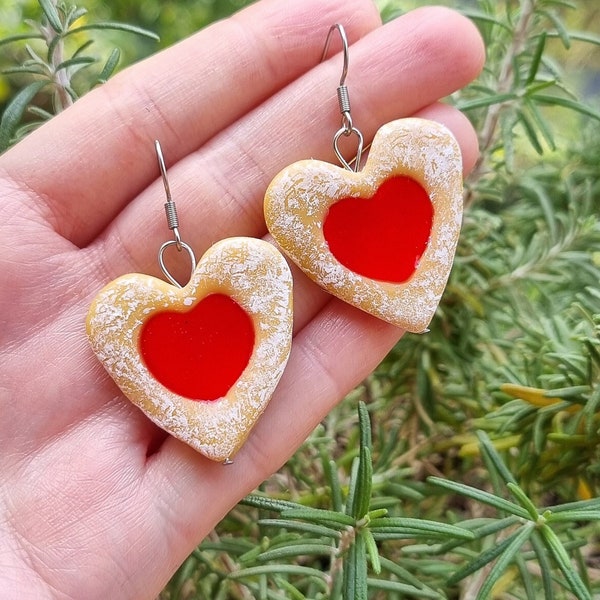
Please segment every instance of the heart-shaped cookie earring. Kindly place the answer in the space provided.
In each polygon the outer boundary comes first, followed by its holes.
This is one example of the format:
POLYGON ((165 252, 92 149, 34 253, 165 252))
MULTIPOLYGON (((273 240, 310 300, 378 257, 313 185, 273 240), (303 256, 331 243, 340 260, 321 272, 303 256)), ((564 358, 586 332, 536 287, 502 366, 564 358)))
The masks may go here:
POLYGON ((440 124, 423 119, 409 118, 386 123, 375 135, 364 169, 360 170, 364 136, 352 123, 348 91, 345 82, 348 65, 348 43, 343 27, 337 23, 330 29, 323 54, 325 58, 331 35, 337 29, 343 41, 344 68, 337 91, 343 125, 334 135, 334 150, 343 167, 316 160, 305 160, 292 164, 276 175, 266 191, 264 209, 267 226, 282 250, 314 281, 339 298, 386 321, 416 333, 425 331, 434 314, 446 284, 452 265, 462 220, 462 165, 460 149, 452 134, 440 124), (340 151, 338 143, 341 136, 356 136, 358 147, 353 170, 340 151))
POLYGON ((87 317, 87 332, 93 349, 105 368, 126 396, 160 427, 211 459, 228 463, 241 446, 268 402, 283 372, 290 352, 292 332, 292 276, 286 261, 272 245, 258 239, 239 237, 222 240, 208 250, 197 264, 191 247, 181 240, 175 204, 171 198, 160 145, 155 142, 167 198, 165 206, 169 226, 176 239, 165 242, 159 249, 159 264, 170 283, 142 274, 124 275, 107 285, 94 299, 87 317), (191 279, 183 288, 170 273, 164 262, 165 251, 172 246, 187 253, 192 264, 191 279))

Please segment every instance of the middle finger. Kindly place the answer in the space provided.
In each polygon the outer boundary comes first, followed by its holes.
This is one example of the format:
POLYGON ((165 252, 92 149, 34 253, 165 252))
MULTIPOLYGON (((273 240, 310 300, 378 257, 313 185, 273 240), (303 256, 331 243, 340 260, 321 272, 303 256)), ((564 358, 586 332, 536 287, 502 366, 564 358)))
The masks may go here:
MULTIPOLYGON (((314 69, 223 131, 202 148, 171 167, 169 173, 173 198, 178 204, 182 234, 199 255, 219 239, 235 235, 262 236, 266 231, 262 209, 264 192, 271 178, 284 166, 298 159, 313 157, 332 158, 331 135, 340 126, 334 91, 341 68, 341 57, 337 56, 314 69)), ((351 47, 348 84, 352 97, 354 119, 368 140, 382 123, 396 117, 409 115, 463 86, 475 76, 481 67, 480 40, 475 28, 457 13, 440 9, 423 9, 409 14, 378 29, 351 47)), ((156 259, 157 246, 170 236, 160 206, 164 200, 163 184, 158 180, 125 208, 99 239, 87 249, 97 258, 101 256, 102 272, 112 277, 130 271, 158 274, 156 259)), ((468 146, 464 162, 471 161, 477 149, 468 146)))

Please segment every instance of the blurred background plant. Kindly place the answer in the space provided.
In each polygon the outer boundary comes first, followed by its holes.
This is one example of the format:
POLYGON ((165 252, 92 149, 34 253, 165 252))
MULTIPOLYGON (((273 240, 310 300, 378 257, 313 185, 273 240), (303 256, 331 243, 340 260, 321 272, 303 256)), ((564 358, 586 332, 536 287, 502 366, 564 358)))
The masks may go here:
MULTIPOLYGON (((600 22, 600 5, 594 0, 458 0, 446 3, 474 19, 486 42, 488 61, 478 81, 448 99, 467 113, 480 135, 481 158, 465 186, 466 217, 455 265, 444 299, 427 336, 406 335, 375 372, 334 410, 285 466, 229 514, 187 560, 162 593, 161 599, 296 599, 507 598, 600 598, 600 301, 600 34, 589 27, 600 22)), ((112 4, 85 0, 86 15, 79 15, 48 0, 0 1, 0 36, 0 64, 9 71, 0 81, 0 98, 13 130, 3 138, 6 146, 69 103, 56 98, 55 71, 69 71, 72 100, 120 68, 249 3, 242 1, 127 0, 112 4), (64 46, 63 70, 48 47, 57 35, 64 46), (10 105, 33 84, 40 86, 11 114, 10 105), (160 35, 158 43, 147 31, 160 35)), ((432 2, 379 0, 384 20, 432 2)))

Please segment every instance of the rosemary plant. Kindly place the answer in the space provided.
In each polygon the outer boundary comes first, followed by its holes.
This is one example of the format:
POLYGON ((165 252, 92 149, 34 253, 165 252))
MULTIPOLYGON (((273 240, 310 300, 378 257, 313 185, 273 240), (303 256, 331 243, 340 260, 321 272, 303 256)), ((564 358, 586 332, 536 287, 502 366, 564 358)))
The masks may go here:
POLYGON ((105 81, 112 75, 118 65, 121 53, 119 48, 114 48, 105 60, 89 53, 90 47, 95 41, 86 34, 103 30, 117 30, 158 40, 158 35, 134 25, 112 22, 82 22, 88 11, 84 8, 53 0, 38 0, 42 15, 40 21, 27 21, 31 31, 10 36, 0 40, 0 45, 20 43, 24 45, 26 57, 21 64, 4 69, 4 74, 26 76, 29 80, 12 99, 4 110, 0 123, 0 152, 57 113, 68 107, 80 96, 96 85, 105 81), (99 72, 84 79, 80 89, 74 84, 77 74, 101 62, 102 66, 99 72), (45 91, 50 97, 47 102, 34 102, 45 91))
MULTIPOLYGON (((472 119, 480 133, 481 158, 467 183, 465 222, 456 264, 442 305, 428 335, 405 337, 380 368, 335 411, 286 467, 232 513, 190 559, 195 567, 177 575, 164 597, 267 598, 591 598, 600 593, 597 556, 599 528, 598 412, 600 399, 600 225, 599 110, 585 104, 568 88, 554 55, 577 44, 599 44, 594 33, 571 32, 564 21, 576 5, 540 0, 481 2, 464 9, 479 25, 488 49, 488 65, 479 80, 452 99, 472 119), (357 400, 365 401, 372 419, 372 440, 365 406, 359 408, 358 432, 350 423, 357 400), (561 124, 566 121, 580 133, 577 140, 561 124)), ((400 13, 397 2, 385 2, 386 16, 400 13)))

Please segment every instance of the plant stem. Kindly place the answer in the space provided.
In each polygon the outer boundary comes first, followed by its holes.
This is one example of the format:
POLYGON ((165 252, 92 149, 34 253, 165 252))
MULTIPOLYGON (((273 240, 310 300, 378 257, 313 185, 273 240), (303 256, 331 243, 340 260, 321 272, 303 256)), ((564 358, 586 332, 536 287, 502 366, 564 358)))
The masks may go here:
MULTIPOLYGON (((49 58, 52 69, 52 77, 55 89, 54 94, 54 107, 55 113, 59 113, 73 104, 73 99, 68 91, 70 84, 69 74, 66 69, 57 70, 57 68, 64 60, 64 41, 61 37, 55 45, 52 54, 49 58)), ((55 29, 49 24, 41 29, 47 46, 50 48, 51 43, 53 43, 57 36, 61 36, 61 33, 54 30, 55 29)), ((57 7, 57 0, 51 0, 53 5, 57 7)))
MULTIPOLYGON (((233 573, 240 569, 239 567, 231 557, 231 556, 224 552, 220 557, 225 568, 228 573, 233 573)), ((242 600, 252 600, 253 596, 246 587, 236 582, 233 583, 233 587, 237 592, 238 597, 242 600)), ((208 536, 210 540, 217 543, 220 542, 220 538, 216 530, 212 530, 208 536)))
MULTIPOLYGON (((522 51, 528 38, 528 34, 535 7, 535 0, 520 0, 520 16, 514 31, 511 43, 500 66, 497 86, 496 90, 499 95, 507 93, 512 89, 514 70, 514 60, 522 51)), ((469 181, 476 182, 481 178, 487 169, 486 159, 489 155, 489 149, 495 144, 500 116, 507 103, 500 102, 489 107, 479 138, 480 150, 480 155, 469 177, 469 181)), ((467 188, 465 196, 465 208, 474 202, 473 186, 467 188)))

